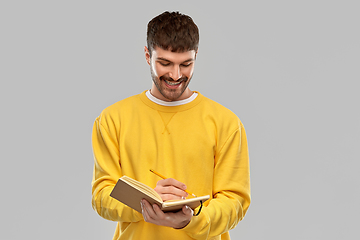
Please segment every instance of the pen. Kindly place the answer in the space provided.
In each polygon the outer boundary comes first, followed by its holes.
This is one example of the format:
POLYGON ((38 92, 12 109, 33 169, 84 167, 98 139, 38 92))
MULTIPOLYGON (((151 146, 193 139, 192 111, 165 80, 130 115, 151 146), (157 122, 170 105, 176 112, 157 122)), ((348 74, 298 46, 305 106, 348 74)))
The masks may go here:
MULTIPOLYGON (((166 179, 166 177, 164 176, 152 169, 150 169, 150 171, 163 179, 166 179)), ((188 193, 188 194, 193 196, 194 197, 198 197, 196 195, 192 193, 187 190, 184 191, 188 193)))

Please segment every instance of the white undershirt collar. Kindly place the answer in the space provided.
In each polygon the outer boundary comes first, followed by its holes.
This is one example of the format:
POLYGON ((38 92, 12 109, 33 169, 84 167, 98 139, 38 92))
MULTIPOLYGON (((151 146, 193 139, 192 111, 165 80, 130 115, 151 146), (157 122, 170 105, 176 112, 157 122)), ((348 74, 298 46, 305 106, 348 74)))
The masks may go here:
POLYGON ((186 104, 192 102, 198 95, 198 93, 194 92, 189 98, 182 100, 176 101, 172 101, 170 102, 161 100, 155 97, 151 94, 149 90, 147 91, 146 92, 146 96, 152 101, 157 104, 164 106, 178 106, 186 104))

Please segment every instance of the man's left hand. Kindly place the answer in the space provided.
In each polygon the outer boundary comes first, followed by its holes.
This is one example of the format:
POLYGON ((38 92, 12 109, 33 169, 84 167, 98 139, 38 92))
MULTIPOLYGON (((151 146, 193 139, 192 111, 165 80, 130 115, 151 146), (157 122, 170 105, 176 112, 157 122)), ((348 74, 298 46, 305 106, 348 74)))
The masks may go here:
POLYGON ((182 210, 181 210, 177 212, 169 212, 165 213, 161 210, 159 206, 155 204, 152 206, 149 202, 144 199, 141 201, 142 213, 145 221, 151 223, 158 225, 170 227, 177 229, 180 229, 185 227, 190 221, 193 215, 193 211, 190 207, 186 206, 183 206, 182 210))

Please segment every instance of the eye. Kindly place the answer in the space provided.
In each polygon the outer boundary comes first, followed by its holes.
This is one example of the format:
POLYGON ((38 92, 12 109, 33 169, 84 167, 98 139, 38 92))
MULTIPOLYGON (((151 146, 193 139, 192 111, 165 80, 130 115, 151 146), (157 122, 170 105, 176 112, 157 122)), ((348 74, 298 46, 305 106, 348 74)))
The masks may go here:
POLYGON ((181 64, 182 67, 188 67, 192 65, 192 63, 189 63, 185 64, 181 64))
POLYGON ((160 62, 159 61, 160 65, 165 66, 169 66, 171 64, 169 63, 160 62))

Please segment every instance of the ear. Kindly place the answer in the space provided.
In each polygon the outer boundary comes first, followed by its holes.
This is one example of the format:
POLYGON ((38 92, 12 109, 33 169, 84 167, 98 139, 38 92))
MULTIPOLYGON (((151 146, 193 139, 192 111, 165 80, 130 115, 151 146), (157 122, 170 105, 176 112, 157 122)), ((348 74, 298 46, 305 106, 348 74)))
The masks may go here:
POLYGON ((150 54, 148 49, 145 45, 144 49, 145 57, 148 64, 150 65, 150 54))

